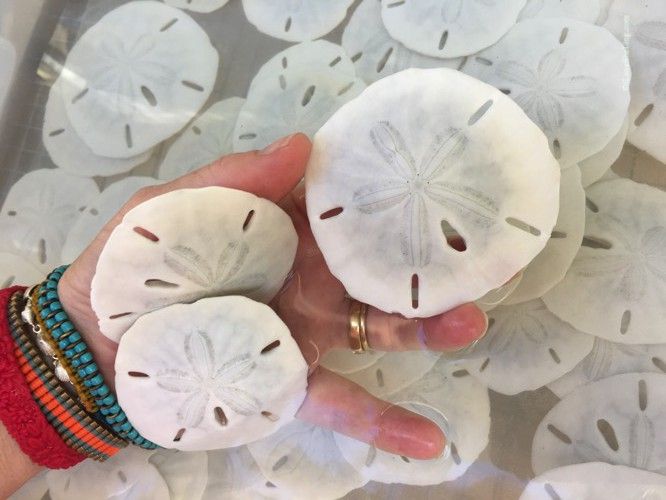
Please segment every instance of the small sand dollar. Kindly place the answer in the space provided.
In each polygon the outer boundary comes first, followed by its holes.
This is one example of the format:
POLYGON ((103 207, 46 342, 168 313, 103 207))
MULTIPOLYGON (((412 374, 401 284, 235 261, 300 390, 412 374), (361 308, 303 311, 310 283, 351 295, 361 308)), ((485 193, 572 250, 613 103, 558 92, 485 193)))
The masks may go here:
POLYGON ((603 498, 628 499, 632 498, 650 500, 657 500, 666 498, 666 478, 662 475, 628 467, 612 465, 599 462, 594 462, 561 467, 548 471, 531 480, 519 500, 597 500, 603 498))
POLYGON ((559 202, 559 167, 548 148, 546 138, 517 105, 498 90, 450 69, 409 69, 373 83, 362 95, 339 110, 317 134, 306 174, 307 209, 313 232, 331 271, 343 283, 351 296, 389 312, 398 312, 408 317, 431 316, 476 299, 508 282, 544 248, 556 221, 559 202), (451 242, 462 239, 465 249, 451 242))
POLYGON ((666 469, 666 457, 663 452, 666 445, 666 435, 663 424, 666 413, 666 375, 653 373, 633 373, 610 377, 578 388, 563 399, 548 412, 538 427, 532 444, 532 466, 535 473, 540 474, 553 468, 580 463, 599 461, 636 468, 663 474, 666 469))
POLYGON ((228 154, 232 153, 233 147, 232 137, 238 115, 245 100, 236 96, 216 103, 211 106, 200 116, 195 119, 170 146, 158 170, 158 178, 166 180, 172 180, 215 161, 228 154))
POLYGON ((562 171, 561 175, 560 198, 560 209, 557 221, 546 246, 532 262, 523 271, 521 281, 504 302, 507 306, 539 298, 559 283, 565 276, 579 250, 583 237, 585 226, 585 193, 581 183, 581 171, 576 164, 562 171))
POLYGON ((358 95, 365 87, 364 83, 353 75, 326 70, 314 72, 305 68, 300 71, 291 72, 282 79, 263 79, 252 86, 245 103, 242 107, 235 128, 233 142, 235 152, 243 152, 255 149, 262 149, 281 137, 297 132, 302 132, 312 137, 333 113, 337 111, 341 106, 358 95))
POLYGON ((564 280, 544 296, 544 301, 551 311, 581 331, 615 342, 630 344, 657 344, 666 342, 666 332, 663 327, 666 322, 666 229, 663 215, 666 210, 666 195, 663 191, 625 179, 618 179, 595 184, 587 190, 587 218, 583 244, 564 280))
POLYGON ((200 13, 210 13, 221 8, 227 4, 229 0, 164 0, 165 3, 174 7, 200 13))
POLYGON ((183 11, 155 1, 137 1, 125 4, 111 11, 85 33, 70 51, 61 80, 67 113, 76 132, 95 154, 115 158, 125 158, 139 155, 178 131, 197 113, 211 93, 217 74, 219 56, 203 29, 183 11))
POLYGON ((128 327, 142 314, 178 302, 189 302, 208 296, 241 294, 262 302, 269 302, 282 286, 294 260, 297 243, 297 236, 289 217, 273 203, 248 193, 220 187, 210 187, 196 190, 179 190, 151 199, 128 212, 109 238, 100 256, 92 283, 91 298, 92 306, 98 317, 101 331, 112 340, 118 341, 128 327))
POLYGON ((412 50, 434 57, 449 58, 473 54, 497 42, 516 22, 518 16, 525 4, 525 0, 430 0, 410 1, 381 0, 383 22, 391 36, 412 50))
POLYGON ((502 394, 513 395, 530 390, 535 390, 557 379, 572 369, 591 352, 594 341, 594 336, 581 333, 557 317, 547 309, 540 299, 512 306, 500 306, 489 313, 489 330, 485 337, 468 353, 456 363, 493 390, 502 394))
POLYGON ((336 442, 335 433, 325 428, 316 426, 300 420, 295 420, 274 434, 248 445, 249 450, 261 471, 271 483, 277 487, 277 492, 280 498, 323 500, 343 497, 351 491, 364 485, 368 481, 345 460, 336 442))
POLYGON ((250 84, 250 90, 266 80, 270 80, 285 88, 287 83, 291 78, 291 74, 322 72, 337 75, 355 76, 356 72, 353 62, 341 46, 325 40, 317 40, 304 42, 291 46, 275 55, 262 65, 250 84))
POLYGON ((434 460, 417 460, 381 451, 370 445, 336 434, 336 441, 346 460, 368 480, 390 483, 401 483, 419 485, 439 484, 444 481, 451 481, 463 475, 487 445, 490 426, 490 403, 487 389, 465 371, 442 358, 424 377, 390 397, 389 401, 429 418, 438 425, 446 435, 449 448, 445 454, 434 460))
POLYGON ((410 49, 391 37, 384 26, 381 15, 381 2, 377 0, 363 0, 356 8, 342 35, 342 45, 354 62, 359 76, 368 84, 387 76, 408 68, 425 68, 446 67, 457 69, 463 62, 463 58, 443 59, 424 55, 410 49))
POLYGON ((269 307, 243 297, 231 296, 203 299, 192 304, 177 304, 141 316, 121 339, 115 364, 117 392, 119 403, 136 429, 145 437, 164 447, 190 451, 234 447, 265 437, 290 422, 304 399, 307 385, 307 366, 288 329, 269 307))
POLYGON ((552 17, 571 18, 590 23, 595 23, 600 16, 601 10, 599 0, 528 0, 519 17, 519 21, 532 18, 541 17, 552 17))
POLYGON ((33 263, 47 270, 61 264, 60 255, 66 236, 71 224, 87 206, 90 201, 99 194, 99 189, 92 179, 74 176, 59 169, 40 169, 28 173, 12 186, 3 204, 0 213, 0 232, 3 236, 2 246, 3 250, 19 254, 33 263))
POLYGON ((45 109, 44 120, 42 131, 43 143, 53 163, 62 169, 75 175, 84 176, 109 176, 123 173, 147 161, 150 156, 150 152, 126 158, 109 158, 96 155, 84 142, 78 135, 71 123, 66 111, 62 88, 62 79, 58 78, 51 88, 45 109))
POLYGON ((327 34, 343 21, 349 8, 354 0, 243 0, 243 7, 248 21, 260 31, 270 36, 292 42, 297 42, 317 39, 327 34))
POLYGON ((144 187, 157 184, 158 180, 148 177, 130 176, 114 183, 108 187, 101 193, 90 201, 86 209, 81 212, 69 231, 61 252, 61 261, 70 263, 77 259, 84 250, 93 240, 103 227, 138 190, 144 187))
POLYGON ((497 44, 471 57, 463 71, 500 89, 514 99, 527 114, 547 135, 553 153, 565 168, 598 152, 607 145, 620 129, 626 117, 630 98, 628 84, 631 74, 625 49, 608 31, 600 27, 572 19, 556 18, 539 18, 524 21, 516 25, 497 44))

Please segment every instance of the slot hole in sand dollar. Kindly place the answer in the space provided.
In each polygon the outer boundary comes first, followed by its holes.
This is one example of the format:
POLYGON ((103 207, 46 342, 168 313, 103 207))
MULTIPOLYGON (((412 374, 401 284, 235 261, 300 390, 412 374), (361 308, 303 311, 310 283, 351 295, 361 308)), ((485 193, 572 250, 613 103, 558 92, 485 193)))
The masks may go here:
POLYGON ((139 226, 137 226, 133 228, 134 232, 147 239, 150 241, 155 242, 159 242, 159 239, 155 234, 144 228, 139 226))
POLYGON ((441 228, 446 240, 448 246, 458 252, 463 252, 467 250, 467 245, 465 240, 459 232, 446 220, 441 220, 441 228))
POLYGON ((159 279, 147 279, 144 283, 145 286, 149 288, 156 288, 169 289, 178 288, 179 286, 178 284, 159 279))
POLYGON ((599 237, 591 236, 584 236, 582 242, 582 246, 593 249, 601 249, 608 250, 612 248, 613 246, 611 242, 605 239, 599 237))
POLYGON ((316 86, 314 85, 310 85, 306 90, 303 96, 301 103, 302 106, 305 107, 310 103, 314 95, 316 90, 316 86))
POLYGON ((419 277, 417 274, 413 274, 411 278, 411 302, 413 310, 419 308, 419 277))
POLYGON ((148 103, 149 105, 153 107, 157 106, 157 100, 154 94, 149 88, 145 86, 141 86, 141 92, 144 98, 148 103))
POLYGON ((214 413, 216 422, 222 426, 227 426, 228 422, 228 420, 225 413, 221 407, 215 407, 214 409, 214 413))
POLYGON ((597 422, 597 428, 601 434, 609 448, 614 451, 619 451, 619 445, 615 431, 611 424, 607 420, 603 419, 599 419, 597 422))
POLYGON ((160 32, 164 32, 168 30, 175 24, 179 21, 178 20, 177 18, 173 18, 163 26, 160 30, 160 32))
POLYGON ((513 217, 509 217, 505 219, 508 224, 518 229, 530 234, 534 236, 541 236, 541 231, 537 228, 519 219, 513 217))
POLYGON ((250 210, 245 219, 242 228, 244 232, 248 230, 253 219, 255 215, 255 210, 250 210))
POLYGON ((325 220, 336 217, 337 216, 341 214, 344 210, 342 207, 337 207, 324 212, 320 215, 320 220, 325 220))
POLYGON ((266 354, 270 352, 280 346, 280 340, 275 340, 263 348, 260 352, 261 355, 266 354))

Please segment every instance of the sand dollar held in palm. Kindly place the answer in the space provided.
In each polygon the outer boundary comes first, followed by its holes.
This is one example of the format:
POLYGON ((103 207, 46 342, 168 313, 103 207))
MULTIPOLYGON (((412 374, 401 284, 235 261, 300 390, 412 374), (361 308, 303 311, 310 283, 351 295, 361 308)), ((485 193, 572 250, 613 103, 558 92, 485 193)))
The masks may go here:
POLYGON ((291 421, 305 397, 308 367, 287 327, 268 306, 243 297, 231 296, 203 299, 192 304, 176 304, 142 316, 121 339, 115 363, 116 387, 119 403, 136 429, 145 437, 164 447, 190 451, 234 447, 254 441, 274 432, 291 421))
POLYGON ((381 0, 383 22, 391 36, 412 50, 434 57, 449 58, 473 54, 497 42, 516 22, 518 16, 527 0, 411 0, 407 1, 381 0))
POLYGON ((69 53, 62 82, 65 105, 70 121, 79 136, 95 154, 115 158, 125 158, 138 155, 180 130, 205 103, 212 90, 217 74, 219 56, 204 30, 183 11, 155 1, 138 1, 125 4, 107 14, 81 37, 69 53))
POLYGON ((543 249, 556 221, 559 202, 559 167, 549 150, 545 136, 510 98, 488 85, 450 69, 410 69, 378 81, 336 113, 316 135, 312 154, 306 173, 307 210, 313 232, 331 271, 345 286, 350 295, 388 312, 399 312, 408 317, 431 316, 476 299, 509 281, 543 249), (464 240, 465 250, 448 243, 455 238, 464 240))
POLYGON ((559 18, 538 18, 524 21, 516 25, 495 45, 470 58, 463 71, 502 90, 515 100, 548 137, 552 151, 564 168, 587 158, 603 149, 619 131, 626 117, 630 98, 628 84, 631 74, 625 49, 608 31, 603 28, 571 19, 559 18))
POLYGON ((290 218, 278 207, 269 201, 245 192, 219 187, 210 187, 200 189, 178 190, 153 198, 129 211, 110 236, 100 256, 92 283, 91 304, 99 320, 100 331, 113 340, 118 341, 127 328, 142 314, 177 302, 190 302, 203 297, 225 295, 244 295, 261 302, 269 302, 282 286, 292 266, 297 246, 297 236, 290 218))

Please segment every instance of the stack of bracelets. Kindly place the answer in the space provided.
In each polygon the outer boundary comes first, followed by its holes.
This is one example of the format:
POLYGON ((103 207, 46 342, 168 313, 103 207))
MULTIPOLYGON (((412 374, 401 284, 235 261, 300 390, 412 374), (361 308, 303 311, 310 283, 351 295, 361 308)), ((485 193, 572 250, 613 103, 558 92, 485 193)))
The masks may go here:
POLYGON ((29 289, 14 287, 0 292, 0 324, 9 326, 9 335, 4 335, 0 327, 0 419, 22 450, 35 463, 50 468, 67 468, 88 457, 103 462, 131 443, 146 449, 154 449, 158 446, 145 439, 133 428, 101 375, 91 353, 80 334, 69 319, 58 298, 57 286, 67 266, 63 266, 53 271, 44 282, 29 289))

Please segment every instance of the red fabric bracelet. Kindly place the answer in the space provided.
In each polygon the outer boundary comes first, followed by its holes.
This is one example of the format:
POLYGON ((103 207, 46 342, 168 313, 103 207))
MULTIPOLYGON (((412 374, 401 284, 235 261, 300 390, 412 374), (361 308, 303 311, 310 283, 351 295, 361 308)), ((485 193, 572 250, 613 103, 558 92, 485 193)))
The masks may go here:
POLYGON ((24 287, 12 287, 0 291, 0 420, 24 453, 36 464, 52 469, 68 468, 84 460, 85 456, 68 447, 49 423, 36 403, 24 377, 20 370, 14 354, 15 346, 11 335, 8 314, 8 305, 10 297, 17 291, 25 291, 24 287))

